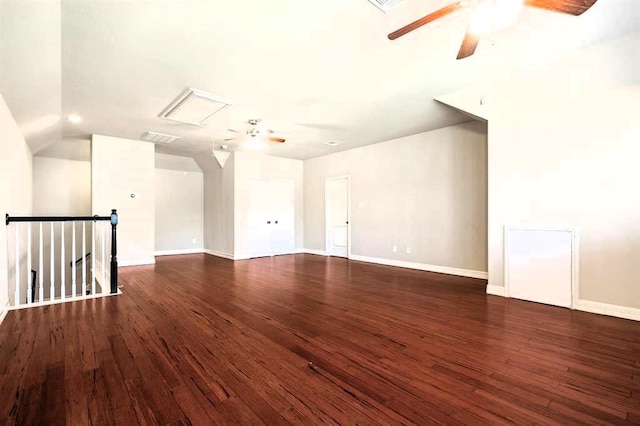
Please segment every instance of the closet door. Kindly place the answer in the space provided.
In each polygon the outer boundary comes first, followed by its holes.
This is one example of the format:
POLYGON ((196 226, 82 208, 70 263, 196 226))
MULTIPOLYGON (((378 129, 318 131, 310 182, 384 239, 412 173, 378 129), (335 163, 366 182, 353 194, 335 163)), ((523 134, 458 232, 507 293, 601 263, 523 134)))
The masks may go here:
POLYGON ((270 213, 271 221, 269 234, 270 244, 270 250, 272 255, 293 253, 295 244, 294 240, 295 236, 294 229, 294 185, 292 181, 280 180, 270 181, 270 196, 271 200, 270 207, 270 213))
POLYGON ((270 208, 269 189, 270 191, 269 181, 261 180, 252 180, 250 190, 250 200, 248 214, 248 223, 249 227, 248 238, 249 255, 253 257, 271 256, 270 237, 270 208))
POLYGON ((249 252, 251 257, 269 256, 279 254, 292 253, 295 245, 294 238, 294 186, 293 181, 281 180, 253 180, 251 185, 250 202, 248 214, 249 230, 249 252))

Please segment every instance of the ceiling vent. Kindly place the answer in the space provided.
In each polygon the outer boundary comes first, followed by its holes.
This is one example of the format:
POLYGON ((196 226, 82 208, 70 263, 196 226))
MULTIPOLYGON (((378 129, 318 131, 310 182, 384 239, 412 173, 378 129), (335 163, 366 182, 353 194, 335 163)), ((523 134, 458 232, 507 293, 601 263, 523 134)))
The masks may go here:
POLYGON ((369 2, 385 13, 390 10, 395 6, 403 0, 369 0, 369 2))
POLYGON ((180 137, 165 134, 154 132, 145 132, 141 137, 142 140, 155 143, 169 144, 180 138, 180 137))
POLYGON ((230 101, 218 96, 196 89, 188 89, 165 109, 158 117, 196 126, 204 126, 209 118, 220 111, 232 104, 230 101))

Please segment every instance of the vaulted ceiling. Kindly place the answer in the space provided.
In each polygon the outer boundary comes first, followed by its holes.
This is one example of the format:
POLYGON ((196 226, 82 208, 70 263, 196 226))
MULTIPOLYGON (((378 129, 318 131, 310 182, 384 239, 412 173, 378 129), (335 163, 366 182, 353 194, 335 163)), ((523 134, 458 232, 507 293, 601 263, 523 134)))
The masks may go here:
POLYGON ((637 0, 600 0, 580 18, 527 8, 522 11, 517 24, 482 41, 474 56, 457 62, 455 57, 467 25, 465 10, 392 42, 385 37, 389 32, 448 3, 440 0, 404 0, 385 15, 365 0, 348 0, 313 2, 294 0, 111 1, 1 0, 0 5, 0 88, 34 153, 54 152, 70 158, 85 155, 83 141, 94 133, 136 139, 149 130, 182 137, 171 145, 158 145, 157 152, 190 155, 209 149, 230 135, 226 128, 240 129, 249 118, 260 118, 288 142, 268 146, 266 154, 303 159, 468 121, 468 117, 434 101, 433 98, 485 80, 496 70, 523 67, 532 62, 550 60, 574 49, 632 31, 640 31, 640 12, 637 0), (237 105, 214 116, 203 128, 161 120, 157 115, 189 86, 232 99, 237 105), (72 113, 80 114, 84 121, 74 125, 63 118, 72 113), (345 144, 333 148, 324 144, 333 139, 345 144))

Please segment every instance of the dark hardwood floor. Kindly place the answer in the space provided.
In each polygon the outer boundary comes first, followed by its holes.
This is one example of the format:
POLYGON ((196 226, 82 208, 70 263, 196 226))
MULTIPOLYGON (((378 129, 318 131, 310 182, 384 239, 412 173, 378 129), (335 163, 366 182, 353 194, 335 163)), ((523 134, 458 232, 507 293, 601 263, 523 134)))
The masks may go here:
POLYGON ((0 418, 10 424, 36 425, 141 424, 423 424, 640 424, 640 323, 485 295, 485 281, 306 255, 285 256, 234 262, 205 255, 162 257, 155 266, 121 268, 120 279, 124 294, 120 296, 10 312, 0 327, 0 418))

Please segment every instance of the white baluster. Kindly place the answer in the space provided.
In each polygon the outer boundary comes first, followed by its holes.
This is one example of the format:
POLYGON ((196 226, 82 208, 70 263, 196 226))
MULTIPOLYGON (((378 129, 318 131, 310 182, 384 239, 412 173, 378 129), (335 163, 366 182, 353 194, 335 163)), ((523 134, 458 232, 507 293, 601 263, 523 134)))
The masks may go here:
POLYGON ((101 247, 102 245, 101 254, 101 269, 102 279, 101 283, 102 289, 103 294, 107 294, 109 290, 106 282, 106 260, 105 256, 106 248, 105 238, 106 230, 105 222, 102 222, 102 225, 100 226, 101 232, 101 247))
POLYGON ((17 221, 15 224, 15 286, 15 306, 19 306, 21 304, 20 299, 20 261, 19 238, 19 224, 17 221))
POLYGON ((86 251, 86 223, 81 221, 82 227, 82 297, 86 296, 86 255, 85 257, 86 251))
POLYGON ((54 256, 55 252, 54 237, 54 225, 52 221, 50 224, 51 235, 50 233, 50 301, 53 301, 55 298, 55 273, 54 256))
POLYGON ((72 297, 77 297, 76 274, 76 223, 74 220, 72 223, 72 297))
POLYGON ((65 268, 65 222, 61 222, 61 244, 60 265, 61 269, 60 273, 61 279, 61 299, 65 301, 66 295, 66 288, 65 283, 66 279, 65 268))
POLYGON ((94 295, 96 294, 96 268, 95 263, 96 255, 95 257, 96 243, 95 244, 96 236, 96 221, 92 221, 92 237, 91 260, 91 270, 92 274, 91 281, 91 294, 94 295))
POLYGON ((32 296, 33 285, 31 278, 32 262, 31 243, 32 245, 31 238, 31 224, 29 221, 27 224, 27 275, 26 273, 27 279, 27 303, 33 303, 32 296))
POLYGON ((38 272, 39 278, 39 301, 42 302, 44 301, 43 273, 44 269, 43 240, 43 225, 41 221, 39 224, 39 268, 38 272))

